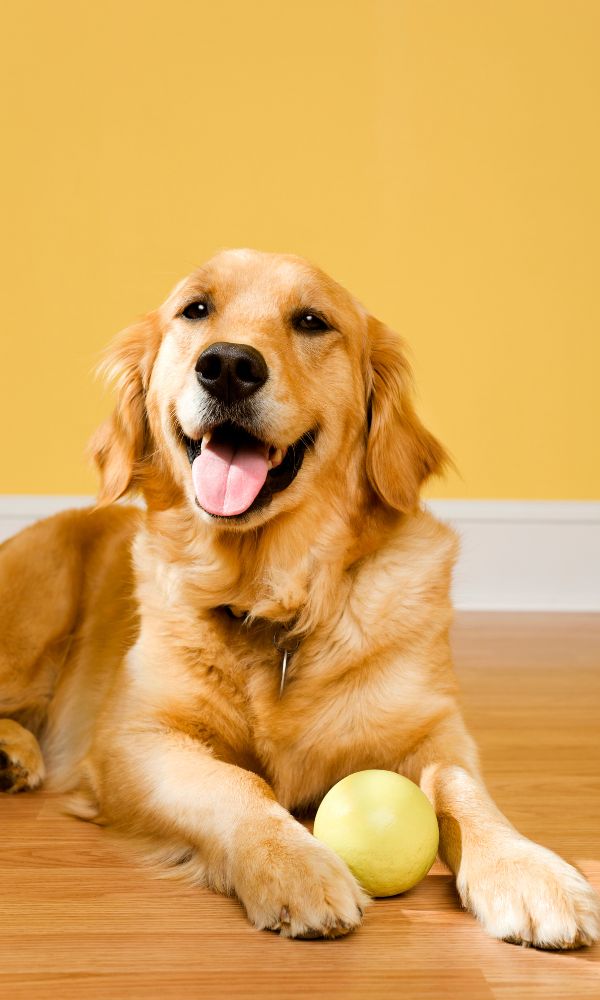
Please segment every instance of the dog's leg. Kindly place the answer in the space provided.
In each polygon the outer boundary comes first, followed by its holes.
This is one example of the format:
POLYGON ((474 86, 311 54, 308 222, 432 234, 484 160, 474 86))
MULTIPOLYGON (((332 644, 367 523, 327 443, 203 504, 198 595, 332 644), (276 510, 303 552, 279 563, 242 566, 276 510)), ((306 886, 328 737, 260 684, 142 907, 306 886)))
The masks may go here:
POLYGON ((37 737, 43 749, 49 783, 58 778, 58 783, 71 788, 74 771, 89 742, 88 736, 103 695, 128 643, 132 617, 130 567, 126 553, 139 519, 138 510, 115 506, 107 509, 66 511, 32 525, 0 545, 0 791, 36 788, 45 777, 37 737), (103 628, 111 637, 105 646, 103 628))
POLYGON ((35 734, 41 730, 67 645, 67 639, 76 617, 82 576, 79 536, 84 512, 68 512, 43 521, 27 528, 0 546, 0 791, 18 791, 37 788, 44 778, 46 770, 35 734))
POLYGON ((499 810, 488 793, 479 773, 474 743, 467 732, 459 714, 441 724, 406 762, 402 772, 419 783, 434 805, 440 825, 440 855, 455 874, 457 887, 463 905, 475 915, 492 936, 516 943, 551 949, 574 948, 591 943, 600 936, 600 899, 579 871, 552 852, 520 835, 499 810))
POLYGON ((40 747, 34 735, 18 723, 10 719, 0 719, 0 791, 11 792, 23 791, 29 789, 34 789, 40 785, 45 775, 45 769, 40 747))
POLYGON ((135 732, 122 733, 115 745, 114 736, 108 754, 94 753, 90 782, 100 802, 100 822, 113 823, 126 832, 159 836, 166 841, 189 844, 204 867, 206 882, 220 892, 234 892, 243 904, 250 920, 257 928, 274 930, 291 937, 333 937, 346 934, 359 924, 367 899, 344 863, 324 845, 319 842, 278 803, 269 785, 255 773, 215 758, 196 738, 171 730, 141 731, 138 723, 135 732))

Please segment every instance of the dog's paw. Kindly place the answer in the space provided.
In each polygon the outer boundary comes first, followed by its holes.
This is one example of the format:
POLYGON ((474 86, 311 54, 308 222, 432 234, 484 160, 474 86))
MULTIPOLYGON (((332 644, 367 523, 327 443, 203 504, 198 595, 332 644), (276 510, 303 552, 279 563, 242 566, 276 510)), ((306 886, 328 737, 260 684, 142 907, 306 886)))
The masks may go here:
POLYGON ((492 936, 512 942, 544 949, 570 949, 592 944, 600 937, 600 899, 583 875, 553 852, 522 837, 516 835, 507 840, 499 851, 483 853, 476 863, 462 865, 457 878, 457 888, 465 907, 474 913, 492 936))
POLYGON ((39 745, 34 735, 13 720, 3 719, 0 722, 0 792, 8 792, 12 793, 37 788, 45 778, 45 768, 39 745))
POLYGON ((287 821, 275 820, 270 828, 238 841, 233 872, 234 888, 245 908, 249 919, 257 928, 277 931, 283 936, 299 938, 336 937, 347 934, 359 925, 368 899, 343 861, 299 824, 288 817, 287 821))

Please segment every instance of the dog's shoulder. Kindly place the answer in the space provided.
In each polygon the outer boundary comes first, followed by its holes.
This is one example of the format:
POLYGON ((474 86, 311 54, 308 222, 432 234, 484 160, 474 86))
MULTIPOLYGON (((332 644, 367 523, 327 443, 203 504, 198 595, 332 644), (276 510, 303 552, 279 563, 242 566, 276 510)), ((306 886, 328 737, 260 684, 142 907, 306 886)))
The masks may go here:
POLYGON ((457 534, 449 525, 439 520, 426 507, 419 507, 412 513, 401 517, 375 550, 364 560, 359 568, 358 576, 373 583, 380 581, 395 586, 411 581, 417 587, 425 581, 450 575, 458 553, 459 541, 457 534))

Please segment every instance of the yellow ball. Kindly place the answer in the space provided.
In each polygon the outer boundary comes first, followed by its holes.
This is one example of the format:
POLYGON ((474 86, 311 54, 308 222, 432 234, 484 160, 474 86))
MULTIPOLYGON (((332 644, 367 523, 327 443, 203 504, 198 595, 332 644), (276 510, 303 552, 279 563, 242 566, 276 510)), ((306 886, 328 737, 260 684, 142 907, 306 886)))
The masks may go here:
POLYGON ((433 807, 419 787, 408 779, 394 772, 374 769, 352 773, 333 786, 321 802, 314 821, 314 835, 331 848, 344 860, 364 889, 373 896, 391 896, 405 891, 417 884, 428 872, 436 857, 439 840, 438 824, 433 807))

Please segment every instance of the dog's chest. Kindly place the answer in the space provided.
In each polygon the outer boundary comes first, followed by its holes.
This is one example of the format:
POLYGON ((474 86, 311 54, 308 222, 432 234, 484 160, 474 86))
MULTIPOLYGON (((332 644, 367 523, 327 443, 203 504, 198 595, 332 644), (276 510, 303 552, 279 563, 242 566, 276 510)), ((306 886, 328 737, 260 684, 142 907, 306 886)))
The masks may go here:
POLYGON ((248 681, 248 690, 253 719, 253 749, 280 802, 290 808, 302 808, 317 804, 330 787, 348 773, 367 768, 398 769, 404 758, 425 733, 444 705, 445 697, 425 688, 421 665, 403 661, 400 657, 391 664, 356 666, 356 670, 328 672, 324 653, 321 662, 304 661, 298 652, 288 660, 284 684, 281 688, 283 658, 254 670, 248 681))

